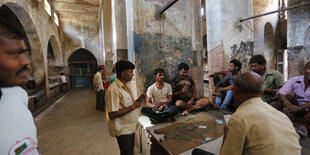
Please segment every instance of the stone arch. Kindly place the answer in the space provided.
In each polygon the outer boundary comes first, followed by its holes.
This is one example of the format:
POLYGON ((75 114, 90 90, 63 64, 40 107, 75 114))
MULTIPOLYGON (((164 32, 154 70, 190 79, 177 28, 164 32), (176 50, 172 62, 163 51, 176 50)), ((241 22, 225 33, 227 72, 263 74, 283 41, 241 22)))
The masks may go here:
POLYGON ((265 25, 264 30, 264 55, 267 62, 267 68, 271 68, 273 69, 275 68, 276 60, 275 40, 274 34, 273 27, 271 23, 267 22, 265 25))
POLYGON ((49 40, 48 43, 48 49, 47 56, 48 60, 50 56, 51 59, 53 57, 49 55, 52 54, 53 54, 54 61, 54 65, 57 66, 61 66, 65 65, 63 63, 63 58, 61 50, 56 38, 54 35, 52 35, 49 40))
POLYGON ((304 45, 304 49, 306 53, 306 60, 309 60, 310 58, 310 26, 308 26, 306 31, 305 34, 304 45))
POLYGON ((90 87, 92 84, 93 77, 96 72, 97 62, 97 60, 95 56, 89 51, 83 48, 80 48, 73 52, 69 57, 67 63, 68 61, 69 69, 69 75, 71 88, 74 88, 80 86, 85 86, 90 87))
POLYGON ((36 28, 33 21, 25 9, 21 6, 15 3, 9 2, 7 2, 0 6, 1 11, 2 11, 8 15, 9 16, 5 16, 9 22, 13 21, 12 22, 25 33, 25 42, 30 49, 29 58, 30 56, 31 61, 31 65, 29 66, 31 75, 34 78, 36 87, 39 88, 45 88, 45 78, 44 63, 44 59, 42 47, 40 37, 36 28))

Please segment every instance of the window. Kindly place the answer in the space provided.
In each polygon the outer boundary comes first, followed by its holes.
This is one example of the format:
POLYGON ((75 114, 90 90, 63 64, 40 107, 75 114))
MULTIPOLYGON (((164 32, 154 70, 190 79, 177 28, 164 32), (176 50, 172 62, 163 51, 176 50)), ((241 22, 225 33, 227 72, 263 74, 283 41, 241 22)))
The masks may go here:
POLYGON ((44 7, 48 14, 51 16, 51 7, 48 1, 46 0, 44 0, 44 7))
POLYGON ((58 16, 54 11, 54 21, 57 26, 59 26, 59 20, 58 16))
POLYGON ((287 58, 288 60, 287 53, 287 49, 283 50, 278 50, 277 53, 277 61, 276 68, 279 72, 283 74, 284 80, 285 81, 287 81, 288 77, 288 63, 287 58))

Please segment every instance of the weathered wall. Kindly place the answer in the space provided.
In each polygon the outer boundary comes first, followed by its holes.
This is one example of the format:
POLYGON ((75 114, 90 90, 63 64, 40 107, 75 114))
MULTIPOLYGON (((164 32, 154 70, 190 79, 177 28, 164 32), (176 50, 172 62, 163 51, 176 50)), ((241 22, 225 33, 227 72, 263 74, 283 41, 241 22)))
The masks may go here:
MULTIPOLYGON (((308 5, 309 6, 304 6, 299 8, 288 11, 287 35, 288 61, 288 74, 289 78, 295 76, 303 74, 303 67, 306 62, 310 60, 310 47, 309 49, 310 42, 309 37, 310 39, 310 6, 308 5)), ((306 2, 310 2, 307 0, 288 0, 288 6, 291 6, 299 4, 306 2)))
MULTIPOLYGON (((52 42, 52 45, 55 50, 57 50, 56 56, 57 56, 56 60, 55 60, 58 65, 63 65, 62 60, 62 54, 61 50, 61 46, 59 36, 58 28, 51 17, 47 13, 44 9, 43 5, 41 2, 30 0, 22 0, 24 1, 16 0, 0 0, 0 6, 5 5, 9 7, 19 19, 25 31, 29 41, 31 49, 31 56, 32 60, 31 67, 34 72, 33 75, 37 86, 44 87, 48 88, 47 55, 48 43, 51 38, 52 42)), ((49 93, 48 89, 45 90, 49 93)))
MULTIPOLYGON (((177 65, 183 61, 193 67, 193 56, 192 33, 192 17, 191 8, 192 6, 190 1, 186 0, 181 0, 176 3, 164 13, 164 16, 155 16, 155 12, 165 5, 170 0, 135 0, 131 3, 127 3, 127 6, 133 7, 133 9, 129 8, 128 10, 133 10, 133 34, 129 36, 129 56, 131 53, 130 44, 133 43, 134 49, 134 60, 136 67, 136 82, 138 94, 145 91, 147 87, 151 85, 154 81, 153 72, 154 68, 160 67, 166 70, 166 80, 174 78, 177 72, 177 65)), ((197 85, 202 85, 202 80, 199 84, 195 81, 197 85)), ((200 3, 200 0, 195 2, 200 3)), ((129 28, 130 30, 130 23, 129 28)))
POLYGON ((96 4, 91 5, 87 5, 76 3, 71 4, 69 3, 65 3, 54 1, 55 8, 60 11, 59 17, 60 21, 60 31, 61 41, 65 58, 65 64, 67 64, 68 59, 73 52, 81 48, 89 50, 97 59, 98 65, 103 65, 104 63, 103 49, 103 45, 100 39, 102 38, 101 34, 101 30, 99 22, 99 8, 96 4))
POLYGON ((253 53, 253 22, 252 20, 241 22, 243 23, 238 22, 239 19, 247 17, 252 16, 252 0, 243 1, 245 0, 228 1, 206 0, 207 16, 207 33, 208 55, 209 73, 211 74, 217 71, 221 70, 226 69, 230 60, 235 58, 239 60, 243 63, 242 71, 248 70, 247 63, 249 59, 253 53))
MULTIPOLYGON (((270 68, 274 69, 275 68, 276 60, 276 53, 275 36, 278 20, 278 13, 274 13, 269 15, 257 18, 254 19, 254 54, 262 54, 264 55, 267 62, 267 66, 270 68)), ((257 0, 253 0, 253 15, 263 14, 264 13, 276 10, 278 9, 278 0, 271 0, 267 1, 257 0)))

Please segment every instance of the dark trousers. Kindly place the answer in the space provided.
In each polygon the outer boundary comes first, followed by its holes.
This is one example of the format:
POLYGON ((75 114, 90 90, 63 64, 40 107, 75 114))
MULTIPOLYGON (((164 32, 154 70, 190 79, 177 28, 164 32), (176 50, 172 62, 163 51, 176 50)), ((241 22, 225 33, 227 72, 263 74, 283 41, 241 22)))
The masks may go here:
MULTIPOLYGON (((308 111, 304 110, 293 113, 291 114, 298 117, 303 117, 302 121, 299 123, 301 123, 308 129, 306 130, 310 130, 310 108, 308 111)), ((284 108, 284 103, 282 101, 278 100, 273 106, 275 108, 280 111, 282 111, 284 108)), ((293 95, 286 95, 286 98, 293 104, 299 106, 299 103, 298 102, 293 95)))
POLYGON ((62 83, 60 86, 60 92, 66 92, 67 90, 67 83, 62 83))
POLYGON ((135 137, 135 133, 131 134, 129 134, 121 135, 117 137, 116 136, 119 147, 120 151, 120 155, 134 155, 134 145, 135 137))
POLYGON ((103 90, 99 90, 101 91, 96 92, 96 110, 105 111, 105 101, 104 96, 105 98, 105 91, 103 90))
POLYGON ((178 113, 178 108, 175 106, 170 106, 168 107, 162 111, 161 111, 158 113, 157 113, 152 110, 154 108, 148 107, 143 107, 141 111, 142 114, 150 118, 152 121, 161 122, 167 121, 167 118, 176 116, 178 113))

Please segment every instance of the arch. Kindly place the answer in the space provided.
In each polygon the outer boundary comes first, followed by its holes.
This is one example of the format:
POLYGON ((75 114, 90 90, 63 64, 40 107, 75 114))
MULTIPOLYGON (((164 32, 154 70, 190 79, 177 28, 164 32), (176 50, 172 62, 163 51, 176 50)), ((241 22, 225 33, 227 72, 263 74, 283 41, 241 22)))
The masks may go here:
POLYGON ((267 67, 270 68, 275 68, 276 57, 275 44, 275 40, 274 36, 273 27, 271 24, 272 23, 267 22, 265 25, 264 30, 264 55, 267 62, 267 67))
MULTIPOLYGON (((50 38, 48 42, 48 49, 47 56, 49 59, 49 54, 53 54, 54 60, 54 64, 52 65, 58 66, 62 66, 64 65, 63 60, 63 56, 59 45, 55 36, 53 35, 51 36, 50 37, 50 38), (51 52, 53 53, 48 53, 51 52), (51 50, 53 51, 50 51, 51 50)), ((50 57, 52 57, 51 55, 50 57)))
POLYGON ((304 45, 304 49, 306 53, 307 59, 308 61, 310 58, 310 24, 307 28, 306 32, 305 33, 304 45))
POLYGON ((80 86, 84 87, 85 86, 89 87, 92 83, 93 75, 96 73, 97 61, 96 57, 89 51, 83 48, 80 48, 71 54, 68 59, 69 71, 69 75, 71 88, 79 87, 80 86))
POLYGON ((45 81, 44 60, 42 46, 38 32, 35 27, 33 21, 25 9, 21 6, 15 3, 7 2, 0 6, 1 18, 7 18, 7 21, 9 21, 20 29, 25 33, 25 41, 26 45, 30 48, 30 51, 29 56, 32 61, 31 60, 31 65, 29 66, 31 75, 34 78, 36 87, 41 88, 45 88, 45 81))

